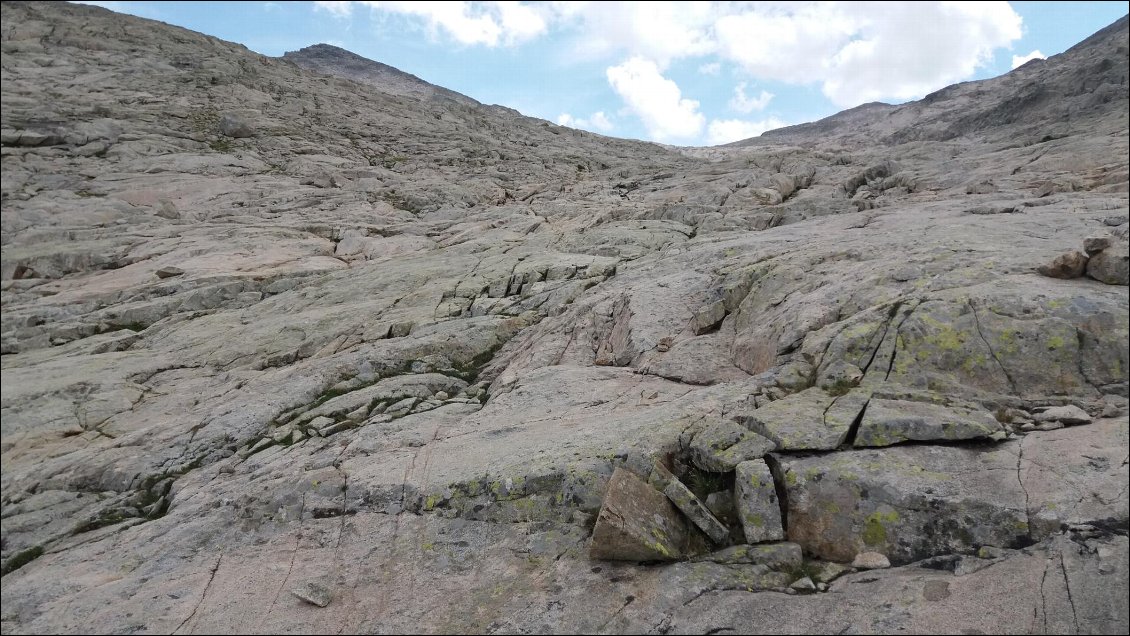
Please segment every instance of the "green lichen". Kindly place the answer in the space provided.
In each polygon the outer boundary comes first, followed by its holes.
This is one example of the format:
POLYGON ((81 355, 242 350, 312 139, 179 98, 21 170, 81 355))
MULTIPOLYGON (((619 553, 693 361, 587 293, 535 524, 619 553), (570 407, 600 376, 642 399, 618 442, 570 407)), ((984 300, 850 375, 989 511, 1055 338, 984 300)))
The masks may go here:
POLYGON ((898 515, 894 512, 886 513, 876 512, 869 515, 866 519, 864 529, 862 536, 864 543, 871 546, 881 545, 887 543, 887 530, 884 523, 893 523, 898 521, 898 515))

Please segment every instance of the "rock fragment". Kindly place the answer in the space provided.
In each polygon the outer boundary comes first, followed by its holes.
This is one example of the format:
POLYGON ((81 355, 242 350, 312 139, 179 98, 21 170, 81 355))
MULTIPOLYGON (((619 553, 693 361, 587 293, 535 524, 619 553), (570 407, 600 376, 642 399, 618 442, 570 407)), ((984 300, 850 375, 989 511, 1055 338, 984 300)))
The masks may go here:
POLYGON ((738 513, 747 542, 752 544, 770 541, 779 541, 785 538, 780 506, 772 474, 765 460, 758 459, 741 463, 736 468, 735 484, 738 513))
POLYGON ((1063 405, 1065 406, 1052 407, 1034 415, 1033 419, 1038 422, 1059 422, 1065 425, 1076 425, 1089 424, 1094 420, 1088 413, 1079 407, 1074 405, 1063 405))
POLYGON ((324 608, 332 602, 333 596, 332 591, 319 581, 309 580, 300 583, 290 590, 293 595, 302 600, 318 607, 324 608))
POLYGON ((1088 256, 1078 251, 1074 250, 1060 255, 1047 264, 1039 266, 1036 271, 1045 276, 1062 279, 1073 279, 1082 276, 1088 266, 1088 256))
POLYGON ((890 568, 891 564, 887 556, 877 552, 864 552, 856 555, 852 561, 852 567, 865 570, 890 568))

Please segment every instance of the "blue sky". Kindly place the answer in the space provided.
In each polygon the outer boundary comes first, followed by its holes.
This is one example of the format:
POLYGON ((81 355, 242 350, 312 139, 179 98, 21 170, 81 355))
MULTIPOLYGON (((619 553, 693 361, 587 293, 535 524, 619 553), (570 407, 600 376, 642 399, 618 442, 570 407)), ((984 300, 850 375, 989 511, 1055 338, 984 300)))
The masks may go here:
POLYGON ((1128 2, 823 3, 803 2, 634 3, 577 2, 94 2, 110 9, 167 22, 235 42, 270 57, 320 42, 333 44, 486 102, 506 105, 529 115, 609 135, 684 145, 712 145, 754 136, 767 129, 814 120, 868 101, 904 102, 953 83, 1003 74, 1033 54, 1047 57, 1061 52, 1127 13, 1128 2))

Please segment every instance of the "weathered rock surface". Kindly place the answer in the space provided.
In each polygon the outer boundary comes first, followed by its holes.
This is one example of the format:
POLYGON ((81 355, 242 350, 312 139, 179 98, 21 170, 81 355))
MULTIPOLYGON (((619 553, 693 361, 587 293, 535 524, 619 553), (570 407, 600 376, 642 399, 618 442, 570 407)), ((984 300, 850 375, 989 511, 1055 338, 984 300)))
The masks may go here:
POLYGON ((1121 245, 1110 246, 1088 259, 1086 271, 1087 275, 1101 282, 1112 285, 1127 285, 1130 280, 1130 249, 1123 240, 1121 245))
POLYGON ((690 459, 699 468, 706 471, 724 473, 734 470, 739 464, 746 461, 760 458, 775 448, 775 443, 730 421, 724 420, 710 424, 694 436, 690 448, 690 459))
MULTIPOLYGON (((3 3, 0 36, 1 247, 0 549, 3 632, 575 632, 842 631, 1123 632, 1127 626, 1126 398, 1130 335, 1124 252, 1127 209, 1127 21, 1123 19, 1067 52, 994 79, 957 85, 902 106, 873 104, 723 148, 680 149, 598 136, 484 104, 327 45, 276 60, 207 36, 79 4, 3 3), (692 434, 721 421, 774 442, 788 555, 716 551, 714 559, 647 565, 590 559, 589 547, 617 469, 646 475, 656 459, 669 460, 696 498, 737 491, 739 467, 767 445, 751 433, 723 449, 704 442, 695 462, 692 434), (892 422, 930 406, 992 414, 1001 424, 988 438, 916 424, 891 448, 853 448, 888 404, 892 422), (1106 232, 1112 243, 1089 259, 1090 277, 1060 281, 1034 269, 1106 232), (1037 415, 1070 404, 1096 416, 1093 423, 1041 432, 1037 415), (880 551, 899 567, 838 577, 858 552, 880 551), (317 610, 287 591, 311 579, 334 591, 332 604, 317 610), (829 594, 779 594, 804 577, 829 594), (840 563, 796 561, 795 550, 840 563)), ((637 484, 624 509, 650 498, 676 527, 699 532, 655 487, 637 484)))
POLYGON ((690 530, 683 519, 665 496, 626 469, 617 469, 610 479, 602 508, 598 514, 590 548, 591 557, 598 559, 640 561, 676 560, 687 556, 690 530))
POLYGON ((886 555, 895 565, 942 554, 970 552, 981 546, 1024 547, 1072 524, 1121 525, 1128 518, 1125 482, 1129 477, 1125 460, 1127 421, 1105 420, 1087 427, 1038 433, 993 447, 903 446, 880 450, 863 450, 802 459, 781 458, 787 492, 788 538, 818 557, 847 562, 860 552, 876 552, 886 555))
POLYGON ((960 406, 945 406, 931 403, 873 398, 868 402, 853 445, 860 447, 886 446, 908 441, 948 440, 953 441, 988 437, 1002 430, 1002 426, 989 412, 979 409, 960 406))
POLYGON ((735 479, 737 511, 747 543, 753 544, 771 541, 779 541, 785 538, 784 526, 782 522, 780 505, 776 491, 774 478, 766 462, 762 460, 753 460, 738 464, 735 479))

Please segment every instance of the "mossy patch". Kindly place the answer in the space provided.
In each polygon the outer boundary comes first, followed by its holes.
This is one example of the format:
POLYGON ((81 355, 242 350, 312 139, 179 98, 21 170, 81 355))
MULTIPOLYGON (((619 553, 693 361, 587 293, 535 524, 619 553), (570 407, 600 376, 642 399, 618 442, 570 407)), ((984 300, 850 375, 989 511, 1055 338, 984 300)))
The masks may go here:
POLYGON ((44 550, 42 546, 35 546, 18 552, 6 561, 0 570, 0 576, 5 576, 23 567, 38 558, 44 554, 44 550))

